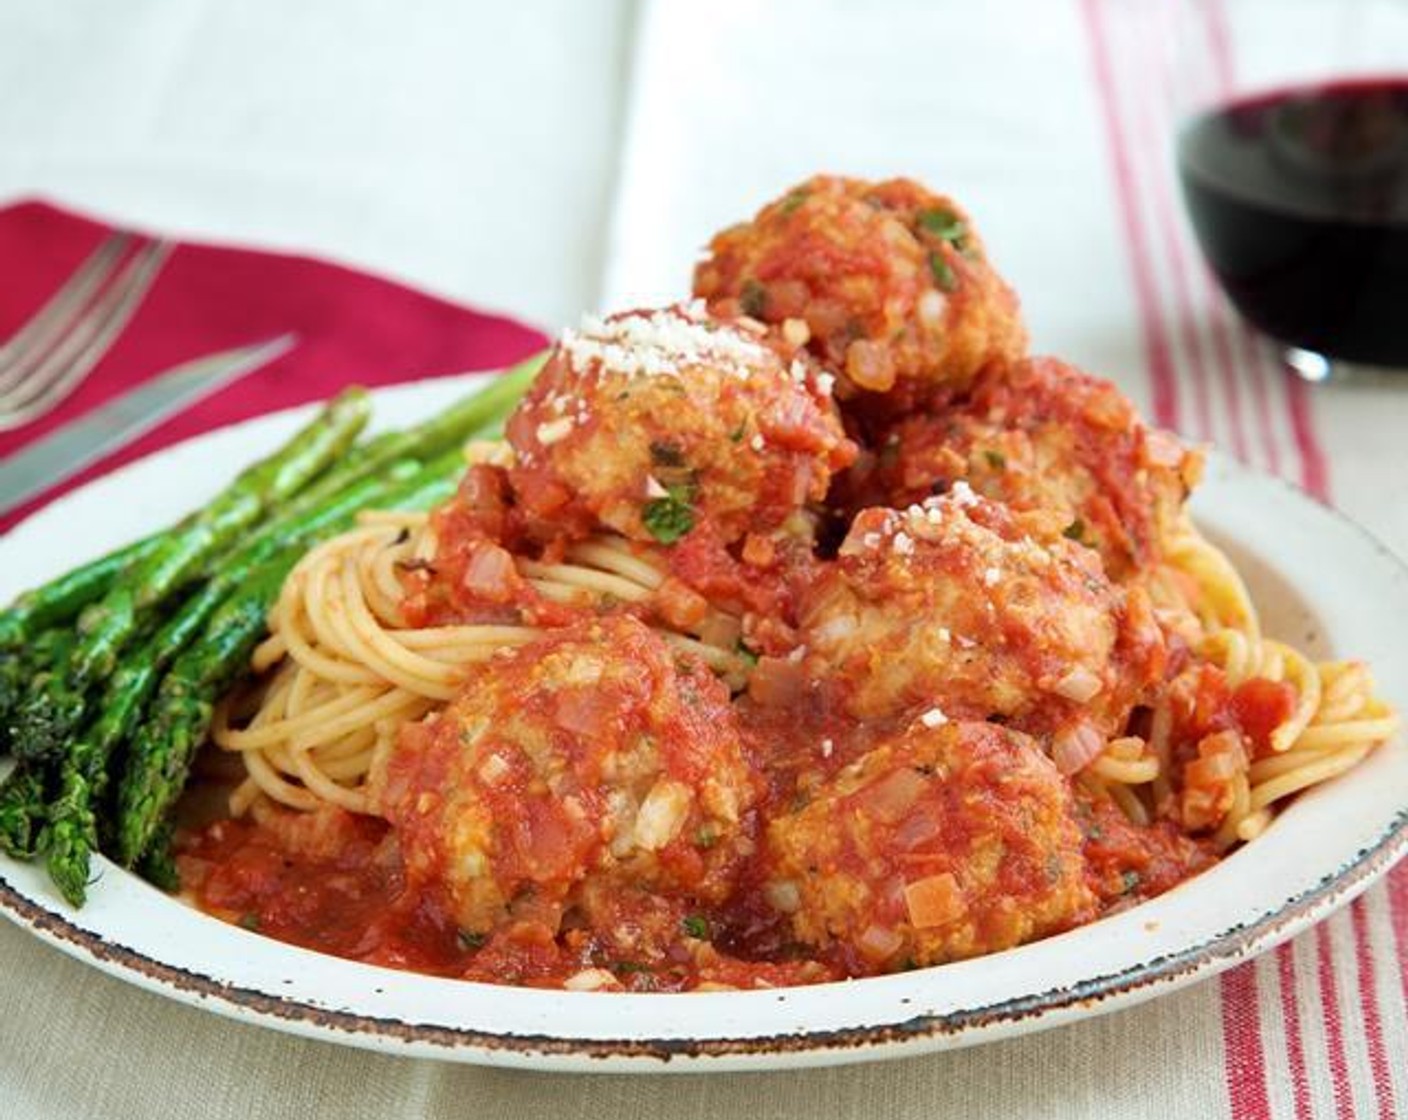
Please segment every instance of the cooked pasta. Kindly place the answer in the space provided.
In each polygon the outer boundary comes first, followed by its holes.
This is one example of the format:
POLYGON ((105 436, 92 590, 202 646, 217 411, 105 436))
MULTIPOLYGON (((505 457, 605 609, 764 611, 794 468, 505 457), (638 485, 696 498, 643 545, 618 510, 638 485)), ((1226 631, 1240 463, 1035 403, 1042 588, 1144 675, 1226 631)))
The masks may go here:
POLYGON ((1289 800, 1355 766, 1399 729, 1362 661, 1322 661, 1266 632, 1236 564, 1196 530, 1183 505, 1201 476, 1201 453, 1146 425, 1114 386, 1055 359, 1026 357, 1014 304, 959 210, 916 184, 813 180, 718 239, 697 273, 699 301, 596 319, 565 333, 506 427, 506 442, 474 444, 457 495, 427 515, 366 512, 357 527, 310 550, 287 577, 251 671, 216 712, 214 746, 244 763, 225 817, 182 839, 185 885, 206 909, 277 937, 362 960, 471 979, 592 990, 718 990, 866 976, 997 952, 1156 896, 1272 827, 1289 800), (866 261, 865 284, 834 269, 866 261))

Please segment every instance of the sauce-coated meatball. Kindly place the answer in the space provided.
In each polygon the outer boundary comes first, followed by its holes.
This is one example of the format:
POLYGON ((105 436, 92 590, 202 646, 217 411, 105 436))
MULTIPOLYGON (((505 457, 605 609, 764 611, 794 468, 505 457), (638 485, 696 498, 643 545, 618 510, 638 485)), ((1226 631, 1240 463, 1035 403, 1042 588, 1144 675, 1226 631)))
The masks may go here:
POLYGON ((509 477, 521 509, 547 532, 585 533, 602 524, 634 540, 671 544, 705 519, 724 543, 782 526, 806 504, 824 498, 832 474, 853 461, 855 448, 844 435, 830 392, 832 376, 819 372, 805 356, 784 360, 755 323, 714 320, 698 304, 587 320, 581 332, 566 332, 506 429, 517 458, 509 477))
POLYGON ((1085 870, 1069 787, 1035 742, 1019 732, 985 723, 942 723, 921 718, 909 729, 844 769, 801 811, 773 820, 767 834, 768 850, 775 860, 767 895, 788 914, 793 933, 803 944, 840 953, 852 972, 882 971, 905 965, 931 965, 1008 948, 1092 917, 1096 901, 1085 881, 1085 870))
POLYGON ((967 216, 953 201, 904 178, 879 182, 820 176, 803 183, 747 221, 717 234, 695 272, 694 291, 722 312, 739 312, 780 327, 789 341, 805 342, 822 364, 842 375, 847 396, 858 390, 891 413, 905 411, 940 388, 967 385, 986 362, 1018 358, 1026 345, 1015 295, 988 263, 982 245, 967 216))
POLYGON ((1043 533, 1043 523, 976 495, 961 481, 948 494, 902 511, 870 508, 857 516, 833 566, 812 588, 803 609, 802 638, 807 647, 806 671, 834 692, 850 715, 863 719, 889 718, 936 705, 956 719, 998 718, 1038 734, 1110 734, 1123 723, 1143 689, 1159 677, 1164 645, 1146 600, 1136 593, 1125 594, 1106 579, 1096 555, 1055 533, 1043 533))
POLYGON ((605 881, 715 903, 727 893, 737 860, 750 845, 742 821, 758 792, 743 759, 726 688, 697 660, 673 652, 657 635, 630 617, 619 616, 567 627, 484 665, 444 710, 402 730, 396 749, 374 781, 380 811, 398 828, 409 879, 447 892, 444 904, 464 930, 483 933, 509 918, 555 929, 585 884, 605 881))
POLYGON ((1048 510, 1061 516, 1067 536, 1098 551, 1111 578, 1122 581, 1158 562, 1161 544, 1180 515, 1183 502, 1200 473, 1200 457, 1168 433, 1146 427, 1131 404, 1114 385, 1050 357, 984 369, 969 396, 950 408, 904 418, 878 438, 872 461, 857 473, 867 479, 859 499, 867 504, 906 506, 964 478, 980 493, 1021 510, 1048 510))

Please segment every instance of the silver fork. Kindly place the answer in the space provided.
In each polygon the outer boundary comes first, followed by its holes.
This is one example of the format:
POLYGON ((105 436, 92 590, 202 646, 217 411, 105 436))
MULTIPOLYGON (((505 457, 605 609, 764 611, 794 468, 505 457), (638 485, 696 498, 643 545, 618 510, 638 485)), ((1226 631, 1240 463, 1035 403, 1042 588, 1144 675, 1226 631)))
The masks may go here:
POLYGON ((0 348, 0 431, 12 430, 39 419, 63 401, 105 356, 140 306, 174 246, 165 240, 146 241, 129 254, 134 235, 117 231, 106 238, 37 313, 0 348))

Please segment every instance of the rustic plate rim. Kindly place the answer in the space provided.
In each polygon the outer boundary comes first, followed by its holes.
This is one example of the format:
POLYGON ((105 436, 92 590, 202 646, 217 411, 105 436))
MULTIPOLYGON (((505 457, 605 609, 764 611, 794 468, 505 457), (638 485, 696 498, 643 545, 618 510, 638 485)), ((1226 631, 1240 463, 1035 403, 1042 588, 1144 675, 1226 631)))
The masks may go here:
MULTIPOLYGON (((591 1068, 641 1072, 672 1070, 685 1072, 863 1061, 980 1043, 1131 1005, 1212 975, 1287 939, 1356 897, 1408 852, 1408 807, 1404 807, 1372 841, 1309 887, 1276 906, 1184 948, 1064 986, 1016 996, 943 1014, 921 1013, 906 1021, 766 1035, 694 1038, 587 1038, 488 1031, 370 1015, 233 985, 115 943, 22 893, 0 872, 0 908, 10 920, 75 958, 145 989, 243 1021, 371 1049, 426 1057, 561 1070, 591 1068)), ((1273 485, 1337 520, 1361 545, 1408 578, 1408 565, 1362 525, 1286 480, 1259 472, 1214 454, 1214 471, 1273 485)), ((213 430, 173 446, 202 442, 219 433, 305 414, 314 406, 304 405, 213 430)), ((377 396, 432 391, 458 378, 438 378, 377 391, 377 396)), ((163 451, 96 480, 117 485, 163 451)), ((89 488, 84 486, 44 508, 60 509, 89 488)), ((694 999, 699 997, 656 995, 651 1000, 694 999)))

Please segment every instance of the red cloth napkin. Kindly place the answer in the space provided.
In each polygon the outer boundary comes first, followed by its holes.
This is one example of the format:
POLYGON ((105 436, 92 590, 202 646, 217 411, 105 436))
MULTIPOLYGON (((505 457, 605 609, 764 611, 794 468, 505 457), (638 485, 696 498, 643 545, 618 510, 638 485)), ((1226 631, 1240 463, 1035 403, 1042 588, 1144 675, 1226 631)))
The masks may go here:
MULTIPOLYGON (((197 357, 295 332, 300 339, 292 351, 202 400, 139 439, 0 520, 0 533, 58 494, 116 466, 203 431, 277 409, 327 397, 350 383, 373 386, 425 377, 504 367, 540 349, 546 341, 541 332, 501 316, 481 313, 380 278, 312 258, 184 242, 171 254, 150 293, 122 336, 84 382, 58 409, 33 424, 0 435, 0 459, 146 378, 197 357)), ((7 338, 35 313, 110 231, 107 225, 36 200, 0 208, 0 340, 7 338)))

